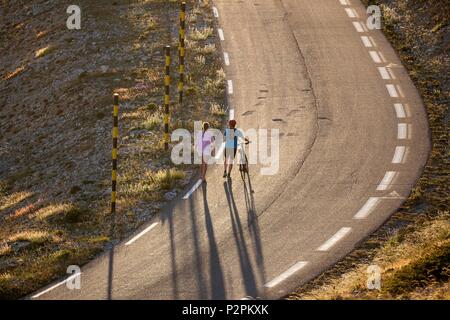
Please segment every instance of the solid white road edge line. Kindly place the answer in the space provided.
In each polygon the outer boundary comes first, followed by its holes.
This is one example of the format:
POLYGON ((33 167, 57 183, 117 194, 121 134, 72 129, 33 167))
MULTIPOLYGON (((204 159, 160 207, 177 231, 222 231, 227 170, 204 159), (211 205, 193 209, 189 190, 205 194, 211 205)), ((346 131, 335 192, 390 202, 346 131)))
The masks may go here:
POLYGON ((130 245, 136 241, 138 239, 151 230, 157 225, 158 225, 158 222, 155 222, 134 237, 125 244, 126 246, 130 245))
POLYGON ((306 266, 309 263, 306 261, 299 261, 292 266, 284 272, 269 282, 264 285, 264 287, 272 288, 273 287, 277 285, 291 276, 299 270, 306 266))
POLYGON ((337 232, 329 239, 318 248, 317 247, 317 251, 327 251, 332 247, 339 241, 348 234, 351 230, 351 228, 349 227, 343 227, 337 232))

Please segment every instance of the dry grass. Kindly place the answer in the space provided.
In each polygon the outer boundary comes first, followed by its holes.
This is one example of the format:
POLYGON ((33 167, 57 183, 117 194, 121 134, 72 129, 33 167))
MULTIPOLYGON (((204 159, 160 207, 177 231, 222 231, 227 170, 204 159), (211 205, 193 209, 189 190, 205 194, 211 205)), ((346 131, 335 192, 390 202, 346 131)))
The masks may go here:
POLYGON ((10 242, 23 241, 27 241, 33 243, 39 244, 51 239, 51 237, 49 233, 45 231, 24 231, 17 233, 10 237, 9 237, 8 241, 10 242))
POLYGON ((18 204, 33 195, 33 193, 25 191, 20 191, 22 192, 17 192, 0 198, 0 212, 18 204))

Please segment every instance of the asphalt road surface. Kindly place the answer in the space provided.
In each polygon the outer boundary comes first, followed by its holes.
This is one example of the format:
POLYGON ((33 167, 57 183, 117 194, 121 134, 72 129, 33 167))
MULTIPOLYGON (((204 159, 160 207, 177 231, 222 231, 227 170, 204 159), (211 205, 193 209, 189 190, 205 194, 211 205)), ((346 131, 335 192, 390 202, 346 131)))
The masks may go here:
POLYGON ((429 133, 422 101, 395 52, 379 30, 371 30, 366 26, 367 13, 358 0, 216 0, 214 10, 226 67, 230 112, 242 129, 280 129, 279 170, 276 175, 263 175, 260 169, 268 165, 250 165, 250 174, 244 183, 235 167, 230 181, 222 178, 222 166, 211 167, 207 174, 208 183, 188 192, 196 181, 156 218, 130 238, 82 268, 80 290, 69 290, 63 279, 31 295, 32 299, 239 299, 248 296, 270 299, 280 298, 327 269, 347 254, 361 241, 379 227, 404 201, 421 172, 429 153, 429 133))

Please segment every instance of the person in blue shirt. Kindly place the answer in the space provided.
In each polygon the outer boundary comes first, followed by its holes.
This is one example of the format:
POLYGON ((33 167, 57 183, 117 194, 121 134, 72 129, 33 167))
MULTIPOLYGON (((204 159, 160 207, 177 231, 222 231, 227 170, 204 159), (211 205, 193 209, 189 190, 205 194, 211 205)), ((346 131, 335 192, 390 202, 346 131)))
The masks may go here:
POLYGON ((242 131, 236 128, 236 120, 229 120, 228 124, 229 128, 226 129, 224 133, 225 142, 224 159, 225 157, 224 165, 224 169, 223 178, 230 177, 230 176, 237 150, 238 143, 238 139, 243 139, 248 143, 248 139, 244 137, 242 131))

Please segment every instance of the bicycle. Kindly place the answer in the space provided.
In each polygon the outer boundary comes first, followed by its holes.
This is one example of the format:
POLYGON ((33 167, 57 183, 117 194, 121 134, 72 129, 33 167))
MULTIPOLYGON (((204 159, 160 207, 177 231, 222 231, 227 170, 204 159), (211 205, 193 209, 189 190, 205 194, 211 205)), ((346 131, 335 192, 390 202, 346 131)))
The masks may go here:
POLYGON ((239 152, 240 156, 239 165, 239 169, 241 176, 242 180, 245 181, 245 175, 249 173, 248 159, 246 154, 245 151, 245 145, 249 144, 251 142, 247 139, 245 139, 245 142, 240 142, 239 145, 239 152))

